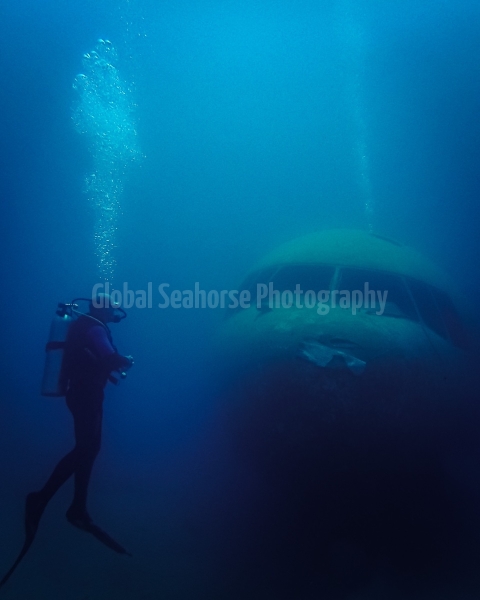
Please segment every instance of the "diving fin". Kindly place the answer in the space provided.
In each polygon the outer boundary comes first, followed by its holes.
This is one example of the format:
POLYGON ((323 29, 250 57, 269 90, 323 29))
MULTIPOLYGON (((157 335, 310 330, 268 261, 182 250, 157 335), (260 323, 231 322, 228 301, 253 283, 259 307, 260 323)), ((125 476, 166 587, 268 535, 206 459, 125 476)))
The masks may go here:
POLYGON ((67 520, 74 526, 93 535, 95 537, 102 543, 117 553, 132 556, 128 551, 117 542, 108 534, 90 520, 72 518, 67 514, 67 520))
POLYGON ((27 495, 25 509, 25 539, 23 547, 13 565, 0 582, 0 588, 7 582, 29 550, 34 540, 38 527, 39 523, 45 507, 44 503, 39 501, 39 493, 34 492, 27 495))
POLYGON ((22 560, 27 553, 33 541, 33 538, 25 540, 24 545, 21 551, 13 565, 0 582, 0 588, 7 582, 22 560))

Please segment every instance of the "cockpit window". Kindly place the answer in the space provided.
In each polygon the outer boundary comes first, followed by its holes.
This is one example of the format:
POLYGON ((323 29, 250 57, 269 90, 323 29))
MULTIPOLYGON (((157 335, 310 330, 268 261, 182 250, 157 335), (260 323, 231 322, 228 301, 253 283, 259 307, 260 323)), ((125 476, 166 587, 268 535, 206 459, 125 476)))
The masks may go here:
POLYGON ((287 265, 280 268, 273 276, 272 281, 274 288, 280 291, 289 290, 294 291, 298 284, 303 292, 310 290, 317 292, 323 290, 329 290, 332 279, 335 271, 335 267, 324 265, 287 265))
MULTIPOLYGON (((361 292, 366 302, 368 293, 376 295, 373 309, 371 299, 365 308, 373 314, 379 315, 378 308, 379 304, 378 293, 386 300, 382 316, 389 317, 405 318, 416 321, 422 320, 426 327, 459 347, 468 348, 470 344, 469 337, 458 313, 450 297, 444 292, 428 284, 408 277, 381 271, 324 265, 298 265, 277 265, 252 274, 243 284, 240 289, 249 291, 252 305, 256 304, 258 293, 262 284, 266 286, 272 285, 273 289, 281 293, 286 290, 295 292, 298 284, 302 291, 312 290, 316 292, 332 289, 332 281, 339 292, 346 291, 351 293, 357 290, 361 292), (339 276, 334 278, 336 271, 339 276)), ((236 308, 228 311, 226 317, 235 313, 241 308, 236 308)))
POLYGON ((433 295, 436 303, 439 309, 446 327, 451 340, 456 346, 467 348, 469 345, 469 338, 460 317, 448 295, 444 292, 434 288, 432 288, 433 295))
POLYGON ((254 273, 245 280, 240 287, 240 290, 246 290, 250 292, 252 301, 256 299, 258 285, 263 283, 267 284, 271 281, 275 273, 277 273, 279 269, 277 265, 276 267, 271 267, 262 271, 254 273))
POLYGON ((418 310, 421 317, 426 326, 439 335, 445 338, 447 337, 447 330, 439 308, 437 304, 433 293, 434 289, 432 286, 416 280, 409 279, 408 284, 418 310))
MULTIPOLYGON (((384 295, 386 291, 386 302, 384 316, 401 317, 418 320, 416 309, 408 291, 406 284, 403 278, 397 275, 379 271, 347 268, 341 268, 338 286, 339 291, 345 290, 351 292, 355 290, 361 291, 364 296, 366 302, 368 292, 375 294, 373 298, 378 307, 378 293, 384 295)), ((372 305, 371 300, 368 304, 372 305)))
POLYGON ((286 290, 295 291, 298 284, 302 291, 313 290, 317 292, 321 290, 329 290, 335 270, 334 266, 320 265, 285 265, 259 272, 247 279, 244 283, 241 288, 250 291, 252 302, 256 301, 258 289, 260 285, 273 285, 273 289, 282 292, 286 290))
POLYGON ((410 280, 409 285, 421 316, 426 325, 444 338, 449 338, 457 346, 464 348, 468 348, 470 343, 468 335, 460 317, 452 301, 446 293, 434 287, 418 281, 410 280))
MULTIPOLYGON (((335 271, 335 267, 330 265, 308 265, 301 264, 297 265, 282 265, 268 268, 253 274, 245 280, 240 289, 249 291, 251 305, 255 305, 257 301, 257 293, 263 288, 259 287, 273 285, 272 289, 281 293, 286 290, 295 292, 298 284, 303 292, 310 290, 317 292, 330 289, 331 284, 335 271)), ((226 317, 231 316, 241 309, 238 307, 228 311, 226 317)))

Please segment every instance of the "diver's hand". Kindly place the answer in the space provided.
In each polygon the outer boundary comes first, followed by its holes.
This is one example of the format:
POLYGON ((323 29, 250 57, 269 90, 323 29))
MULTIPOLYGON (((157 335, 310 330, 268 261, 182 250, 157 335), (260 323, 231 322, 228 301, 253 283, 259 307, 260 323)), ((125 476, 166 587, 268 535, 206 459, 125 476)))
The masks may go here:
POLYGON ((125 370, 127 370, 131 368, 134 364, 134 361, 132 356, 130 355, 124 357, 129 361, 129 364, 124 367, 125 370))

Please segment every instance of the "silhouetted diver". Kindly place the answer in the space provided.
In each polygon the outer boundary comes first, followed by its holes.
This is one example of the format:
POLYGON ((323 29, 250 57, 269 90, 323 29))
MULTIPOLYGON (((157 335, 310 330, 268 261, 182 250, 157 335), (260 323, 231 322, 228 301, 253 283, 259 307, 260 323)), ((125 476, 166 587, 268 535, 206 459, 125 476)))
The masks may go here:
POLYGON ((63 484, 75 474, 75 485, 73 501, 66 514, 67 520, 76 527, 91 534, 108 547, 118 553, 131 556, 125 549, 92 521, 86 507, 89 481, 95 459, 100 449, 103 411, 104 388, 112 371, 129 368, 133 363, 131 357, 122 356, 115 350, 107 323, 120 321, 115 306, 106 294, 102 294, 104 308, 96 308, 91 302, 90 312, 72 323, 68 335, 65 349, 64 362, 65 371, 69 382, 66 397, 67 405, 73 415, 76 444, 72 451, 62 458, 41 490, 27 494, 25 508, 25 539, 24 544, 15 562, 0 582, 0 587, 6 583, 28 551, 34 540, 41 517, 49 501, 63 484))

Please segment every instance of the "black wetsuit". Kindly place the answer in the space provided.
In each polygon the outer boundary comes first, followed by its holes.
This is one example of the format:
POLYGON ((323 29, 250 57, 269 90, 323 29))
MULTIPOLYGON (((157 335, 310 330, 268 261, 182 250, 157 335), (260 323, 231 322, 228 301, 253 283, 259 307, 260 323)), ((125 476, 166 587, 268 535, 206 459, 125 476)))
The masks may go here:
POLYGON ((86 504, 89 481, 95 459, 100 449, 103 410, 104 388, 112 370, 132 365, 130 358, 119 355, 114 346, 108 328, 98 321, 87 316, 82 316, 71 325, 67 339, 62 369, 62 373, 68 382, 68 390, 66 396, 67 405, 73 415, 75 434, 75 447, 59 461, 42 490, 27 495, 25 509, 25 541, 20 553, 12 566, 0 582, 0 588, 7 582, 28 551, 34 539, 43 512, 49 501, 63 484, 74 474, 75 478, 75 489, 73 501, 66 516, 73 525, 91 533, 109 548, 121 554, 128 554, 126 550, 105 532, 93 523, 88 514, 86 504))
POLYGON ((88 486, 94 462, 100 449, 103 411, 104 388, 113 370, 129 366, 131 361, 118 353, 113 345, 110 332, 107 327, 87 316, 82 316, 71 325, 67 339, 63 367, 64 375, 68 381, 68 390, 66 396, 67 405, 73 416, 75 435, 75 447, 58 463, 49 479, 40 492, 46 504, 71 475, 75 474, 75 487, 74 498, 68 514, 73 518, 88 518, 86 506, 88 486))

